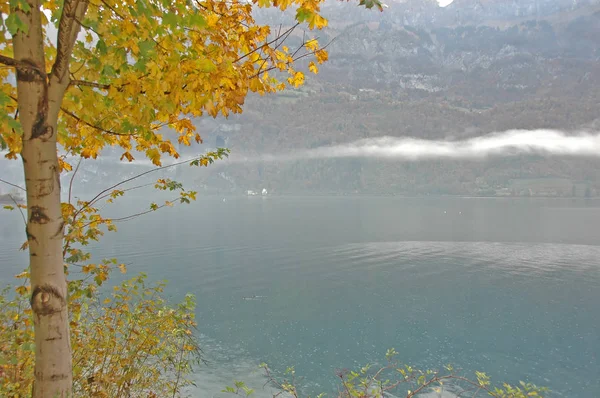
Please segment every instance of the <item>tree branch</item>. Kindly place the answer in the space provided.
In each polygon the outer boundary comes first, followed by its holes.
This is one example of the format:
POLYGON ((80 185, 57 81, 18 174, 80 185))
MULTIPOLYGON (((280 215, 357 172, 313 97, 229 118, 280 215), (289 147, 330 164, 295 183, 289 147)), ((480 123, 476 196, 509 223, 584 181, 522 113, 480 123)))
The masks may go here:
POLYGON ((124 180, 105 189, 100 192, 78 210, 77 210, 73 216, 73 219, 86 208, 92 205, 96 202, 104 197, 103 195, 119 186, 151 173, 168 168, 191 162, 196 159, 189 159, 184 161, 176 162, 172 164, 159 167, 146 171, 135 176, 124 180))
MULTIPOLYGON (((235 60, 234 59, 233 63, 236 63, 245 58, 258 51, 264 47, 274 43, 281 39, 281 38, 285 36, 285 38, 283 38, 282 42, 291 34, 294 29, 300 25, 300 23, 296 23, 296 24, 287 30, 282 34, 278 34, 277 37, 268 42, 265 43, 259 46, 255 49, 239 57, 235 60)), ((276 49, 280 46, 279 45, 275 47, 276 49)))
POLYGON ((57 45, 57 55, 52 69, 51 76, 56 77, 60 83, 67 74, 69 62, 75 41, 80 29, 79 20, 81 20, 87 9, 88 0, 65 0, 58 28, 57 45))
POLYGON ((26 189, 18 185, 14 184, 2 179, 0 179, 0 183, 1 182, 26 192, 26 189))
POLYGON ((71 204, 72 192, 72 188, 74 179, 78 171, 81 164, 83 158, 80 157, 77 165, 72 176, 71 177, 69 184, 68 199, 68 203, 71 204))
POLYGON ((69 85, 72 86, 80 86, 96 88, 107 90, 110 89, 111 85, 107 84, 103 84, 92 82, 80 80, 75 80, 71 79, 69 85))
POLYGON ((23 61, 19 61, 7 56, 0 54, 0 63, 8 66, 13 67, 18 71, 25 72, 29 72, 33 71, 41 77, 45 79, 46 77, 43 71, 40 70, 37 66, 32 63, 28 63, 23 61))
POLYGON ((131 136, 135 134, 126 134, 115 132, 111 130, 108 130, 84 120, 70 111, 66 109, 63 107, 59 108, 66 114, 73 118, 74 119, 78 122, 85 124, 87 126, 99 131, 103 133, 114 135, 123 136, 131 136))
POLYGON ((15 199, 10 193, 9 195, 8 195, 18 209, 20 213, 23 220, 25 226, 27 226, 27 221, 22 209, 15 199))

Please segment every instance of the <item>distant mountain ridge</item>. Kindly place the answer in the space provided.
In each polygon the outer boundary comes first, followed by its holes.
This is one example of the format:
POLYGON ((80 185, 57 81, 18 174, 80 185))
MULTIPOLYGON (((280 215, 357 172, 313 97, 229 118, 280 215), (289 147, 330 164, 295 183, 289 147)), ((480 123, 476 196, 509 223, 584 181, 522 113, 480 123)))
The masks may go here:
MULTIPOLYGON (((517 128, 552 128, 572 131, 597 128, 600 91, 600 0, 458 0, 443 9, 433 0, 389 1, 385 12, 364 12, 350 3, 330 2, 323 9, 330 21, 330 28, 320 36, 323 41, 336 37, 330 47, 330 62, 322 67, 319 75, 310 77, 305 88, 270 97, 248 99, 244 115, 220 122, 222 127, 210 121, 203 122, 202 129, 217 132, 207 136, 208 143, 219 137, 236 153, 277 153, 386 135, 443 139, 449 136, 466 137, 517 128)), ((266 187, 272 192, 379 192, 405 194, 447 193, 454 194, 502 193, 531 194, 552 192, 556 195, 600 191, 600 163, 594 159, 522 157, 515 159, 494 159, 487 162, 424 162, 414 163, 355 160, 335 160, 279 164, 217 167, 210 176, 199 178, 197 182, 216 191, 266 187), (522 181, 561 180, 557 186, 529 189, 522 181), (226 175, 232 185, 218 175, 226 175)))
MULTIPOLYGON (((317 33, 323 43, 335 38, 329 47, 330 61, 320 67, 319 76, 308 75, 304 87, 265 97, 249 96, 243 114, 224 119, 203 119, 196 122, 206 144, 204 148, 181 148, 184 158, 216 146, 226 146, 239 155, 275 154, 381 136, 406 136, 430 139, 463 138, 512 129, 550 128, 571 131, 600 129, 600 0, 457 0, 442 9, 435 0, 393 0, 384 12, 366 11, 352 3, 332 1, 325 5, 323 11, 330 21, 330 28, 317 33)), ((369 159, 343 159, 286 163, 216 164, 201 172, 178 171, 177 176, 204 193, 239 193, 266 188, 272 194, 355 193, 493 195, 531 195, 588 196, 600 193, 600 161, 596 159, 520 156, 512 158, 496 158, 485 161, 448 161, 394 162, 369 159)), ((103 164, 101 171, 96 165, 79 172, 90 182, 101 172, 103 182, 110 178, 117 180, 136 172, 136 166, 114 166, 109 173, 103 164)), ((290 19, 275 10, 257 10, 257 19, 276 26, 290 19)), ((302 31, 289 44, 302 39, 302 31)))

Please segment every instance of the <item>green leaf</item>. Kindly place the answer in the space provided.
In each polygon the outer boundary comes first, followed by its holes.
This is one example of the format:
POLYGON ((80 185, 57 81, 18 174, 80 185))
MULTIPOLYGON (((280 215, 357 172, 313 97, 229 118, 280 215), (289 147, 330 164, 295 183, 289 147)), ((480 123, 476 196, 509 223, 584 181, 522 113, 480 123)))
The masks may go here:
POLYGON ((196 27, 201 28, 205 27, 207 24, 205 18, 199 13, 194 13, 190 15, 190 23, 191 25, 196 27))
POLYGON ((96 44, 96 48, 101 55, 106 55, 108 51, 108 49, 105 42, 100 38, 96 44))
POLYGON ((10 0, 9 3, 12 9, 19 9, 24 11, 28 13, 31 9, 30 5, 28 4, 26 0, 10 0))
POLYGON ((145 40, 138 43, 139 48, 142 56, 145 56, 151 51, 155 48, 156 44, 151 40, 145 40))
POLYGON ((299 7, 296 13, 296 20, 301 23, 305 22, 311 20, 309 19, 313 16, 313 12, 304 8, 300 8, 299 7))
POLYGON ((27 342, 29 343, 25 343, 22 345, 22 349, 26 351, 34 351, 35 349, 35 344, 31 342, 27 342))
POLYGON ((177 27, 178 25, 178 18, 176 14, 170 12, 164 15, 162 20, 164 24, 168 25, 173 29, 177 27))
POLYGON ((10 128, 20 133, 22 129, 21 123, 17 120, 11 117, 12 118, 9 118, 7 122, 10 128))
MULTIPOLYGON (((10 97, 5 93, 1 91, 0 92, 0 106, 4 105, 9 102, 11 101, 10 97)), ((7 115, 1 115, 4 117, 7 115)))
POLYGON ((134 65, 134 70, 138 71, 143 73, 146 72, 146 68, 147 60, 143 59, 138 59, 136 63, 134 65))
POLYGON ((5 24, 10 34, 14 36, 19 30, 21 30, 25 33, 29 32, 28 31, 28 26, 24 24, 18 16, 18 15, 13 13, 9 15, 8 16, 5 21, 5 24))
POLYGON ((14 210, 14 207, 9 205, 6 205, 2 208, 9 210, 14 210))
POLYGON ((101 73, 104 75, 111 77, 115 76, 116 74, 115 68, 110 65, 104 65, 104 66, 101 73))

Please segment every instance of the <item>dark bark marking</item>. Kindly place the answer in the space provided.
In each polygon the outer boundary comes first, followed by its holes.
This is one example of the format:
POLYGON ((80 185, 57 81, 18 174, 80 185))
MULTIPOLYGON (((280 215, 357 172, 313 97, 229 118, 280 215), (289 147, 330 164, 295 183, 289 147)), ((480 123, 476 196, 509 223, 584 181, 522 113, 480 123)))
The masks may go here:
POLYGON ((32 60, 27 59, 23 59, 18 62, 25 65, 22 67, 18 67, 16 75, 17 75, 17 80, 23 82, 46 81, 46 76, 32 60))
POLYGON ((49 315, 61 311, 66 304, 66 300, 56 288, 47 284, 34 287, 30 300, 30 304, 33 310, 36 315, 49 315))
POLYGON ((37 242, 37 238, 32 234, 29 231, 28 227, 26 225, 26 234, 28 241, 33 241, 37 242))
POLYGON ((52 237, 53 238, 59 237, 63 232, 65 223, 66 222, 62 221, 59 226, 56 232, 52 237))
POLYGON ((49 379, 52 381, 64 380, 68 378, 69 376, 65 374, 52 374, 49 379))
POLYGON ((57 188, 60 192, 61 186, 60 177, 60 173, 58 169, 59 168, 54 165, 51 166, 51 167, 54 173, 56 185, 57 188))
MULTIPOLYGON (((36 187, 35 187, 30 195, 34 198, 42 198, 54 192, 55 186, 57 179, 55 175, 46 178, 34 179, 26 179, 26 181, 33 181, 36 183, 36 187)), ((51 169, 56 169, 53 165, 51 169)))
POLYGON ((47 87, 47 83, 45 80, 43 81, 44 91, 42 95, 38 101, 37 108, 36 119, 32 127, 31 139, 35 139, 39 138, 45 141, 51 137, 53 133, 53 128, 47 125, 48 106, 47 87))
POLYGON ((45 208, 44 208, 40 206, 31 206, 31 212, 30 221, 31 223, 40 224, 46 224, 50 222, 50 218, 45 214, 45 208))
POLYGON ((51 374, 48 376, 43 372, 37 371, 33 373, 35 373, 36 379, 43 380, 55 381, 64 380, 68 378, 70 376, 63 374, 51 374))
POLYGON ((38 100, 35 120, 32 127, 30 140, 40 138, 43 140, 48 140, 54 134, 54 129, 47 124, 48 108, 48 83, 47 76, 32 60, 26 59, 19 61, 27 67, 19 68, 17 70, 17 81, 31 83, 36 82, 41 84, 43 90, 38 100))

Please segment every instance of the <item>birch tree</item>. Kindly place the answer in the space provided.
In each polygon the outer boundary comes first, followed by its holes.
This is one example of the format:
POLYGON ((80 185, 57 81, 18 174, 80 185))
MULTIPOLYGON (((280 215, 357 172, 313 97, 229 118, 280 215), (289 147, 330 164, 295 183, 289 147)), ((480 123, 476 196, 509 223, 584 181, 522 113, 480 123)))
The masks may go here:
MULTIPOLYGON (((297 67, 297 61, 305 57, 310 71, 316 73, 319 65, 328 59, 327 51, 316 39, 302 35, 293 49, 285 43, 300 28, 317 31, 328 24, 319 11, 324 0, 108 0, 10 0, 1 3, 0 68, 0 147, 11 160, 21 158, 24 170, 27 206, 26 230, 30 262, 31 304, 34 315, 35 345, 35 366, 34 397, 67 397, 72 395, 72 379, 67 290, 63 244, 65 222, 69 215, 69 206, 61 206, 60 173, 72 169, 67 159, 73 157, 96 158, 105 146, 121 147, 121 161, 130 161, 143 155, 159 167, 163 156, 179 158, 175 143, 159 132, 166 127, 176 131, 178 144, 188 145, 202 140, 191 119, 205 115, 240 113, 248 92, 264 94, 303 84, 304 75, 297 67), (295 13, 295 24, 274 28, 255 22, 252 7, 273 7, 295 13)), ((362 6, 382 8, 378 0, 360 0, 362 6)))

